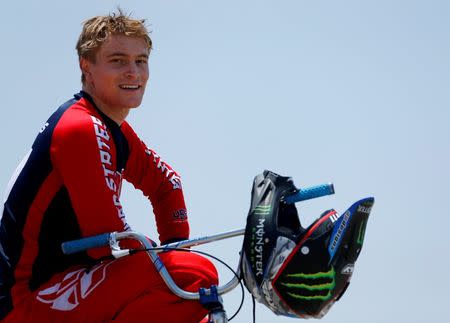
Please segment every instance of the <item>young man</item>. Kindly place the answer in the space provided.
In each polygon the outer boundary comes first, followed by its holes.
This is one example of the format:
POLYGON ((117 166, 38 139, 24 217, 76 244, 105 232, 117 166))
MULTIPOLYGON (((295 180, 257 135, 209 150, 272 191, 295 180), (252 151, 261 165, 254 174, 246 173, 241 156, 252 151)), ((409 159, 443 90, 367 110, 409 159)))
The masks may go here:
MULTIPOLYGON (((61 242, 113 231, 130 230, 120 202, 120 194, 122 178, 130 182, 150 199, 154 210, 160 242, 165 243, 189 238, 189 229, 185 204, 179 175, 139 139, 125 119, 130 110, 140 105, 149 76, 148 61, 152 43, 142 21, 132 19, 120 13, 96 17, 85 22, 77 46, 82 77, 82 91, 56 110, 39 133, 30 152, 19 166, 9 185, 2 213, 0 232, 0 318, 7 322, 88 322, 105 322, 113 320, 120 322, 146 321, 153 322, 199 322, 207 312, 198 302, 179 299, 169 291, 145 252, 116 260, 101 260, 106 254, 106 249, 94 249, 84 253, 68 256, 61 253, 61 242)), ((160 257, 180 287, 193 292, 217 283, 217 272, 209 261, 195 254, 184 252, 167 252, 160 257)))

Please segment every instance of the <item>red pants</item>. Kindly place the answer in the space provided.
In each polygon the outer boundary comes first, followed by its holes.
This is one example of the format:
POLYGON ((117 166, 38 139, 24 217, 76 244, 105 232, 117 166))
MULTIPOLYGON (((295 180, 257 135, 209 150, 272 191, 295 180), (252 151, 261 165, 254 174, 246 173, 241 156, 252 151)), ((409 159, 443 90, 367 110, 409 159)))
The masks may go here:
MULTIPOLYGON (((190 323, 198 323, 208 313, 198 301, 192 301, 181 299, 172 293, 167 287, 155 269, 147 254, 143 252, 116 260, 104 262, 95 266, 88 271, 84 268, 72 268, 54 277, 19 303, 14 305, 14 309, 6 317, 5 322, 111 322, 190 323)), ((200 287, 208 287, 212 284, 218 284, 217 271, 210 261, 194 253, 173 251, 159 255, 176 283, 183 289, 196 293, 200 287)))

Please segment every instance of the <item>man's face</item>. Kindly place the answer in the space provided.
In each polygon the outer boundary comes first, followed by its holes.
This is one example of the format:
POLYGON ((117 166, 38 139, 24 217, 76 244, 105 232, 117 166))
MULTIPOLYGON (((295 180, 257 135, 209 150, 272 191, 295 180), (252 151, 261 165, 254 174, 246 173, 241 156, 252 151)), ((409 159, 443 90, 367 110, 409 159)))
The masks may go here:
POLYGON ((149 52, 145 40, 138 38, 121 35, 111 35, 107 39, 100 47, 95 54, 95 63, 83 58, 80 63, 86 78, 86 88, 100 107, 110 111, 119 112, 118 110, 129 109, 137 107, 141 104, 149 74, 148 61, 149 52))

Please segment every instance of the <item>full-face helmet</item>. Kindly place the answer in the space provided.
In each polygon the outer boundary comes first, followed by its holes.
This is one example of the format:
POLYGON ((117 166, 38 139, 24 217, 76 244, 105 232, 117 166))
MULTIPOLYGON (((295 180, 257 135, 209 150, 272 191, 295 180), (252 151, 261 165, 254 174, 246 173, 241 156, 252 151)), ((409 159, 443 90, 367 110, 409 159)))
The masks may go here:
POLYGON ((241 274, 247 288, 257 301, 265 305, 278 315, 306 318, 311 317, 319 318, 326 314, 330 307, 342 296, 349 284, 353 271, 355 262, 361 250, 368 218, 374 199, 368 198, 356 202, 344 213, 340 215, 333 209, 326 211, 306 229, 301 226, 295 204, 288 204, 283 201, 285 197, 298 191, 290 177, 281 176, 269 171, 254 177, 250 209, 248 214, 240 264, 241 274))

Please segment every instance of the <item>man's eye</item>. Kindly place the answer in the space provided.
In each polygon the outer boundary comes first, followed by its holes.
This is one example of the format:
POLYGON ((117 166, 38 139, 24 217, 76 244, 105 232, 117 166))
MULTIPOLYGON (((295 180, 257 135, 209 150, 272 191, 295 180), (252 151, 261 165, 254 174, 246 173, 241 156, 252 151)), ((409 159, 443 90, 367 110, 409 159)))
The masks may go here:
POLYGON ((138 64, 147 64, 147 60, 145 59, 140 59, 135 62, 138 64))

